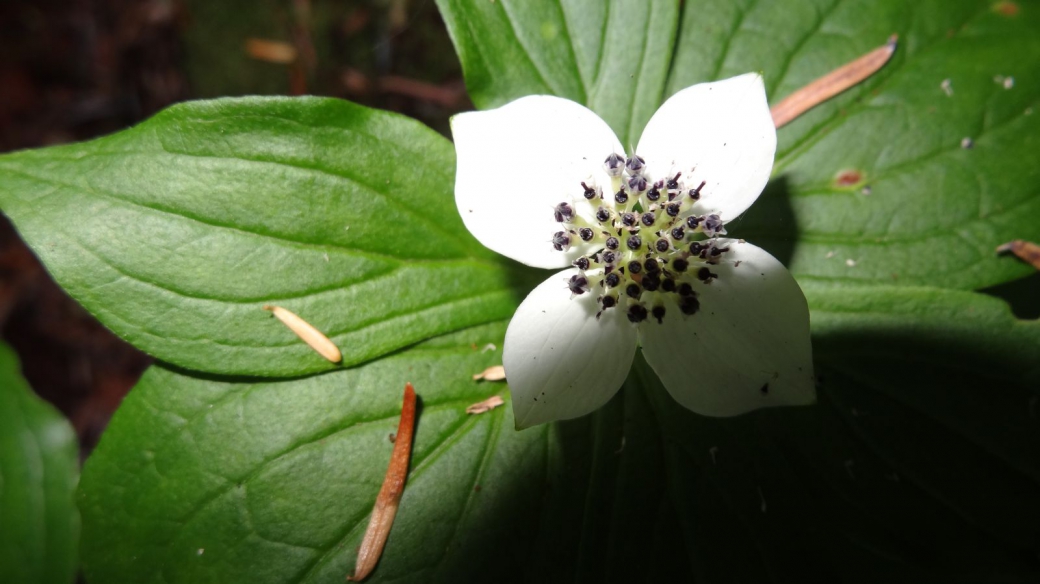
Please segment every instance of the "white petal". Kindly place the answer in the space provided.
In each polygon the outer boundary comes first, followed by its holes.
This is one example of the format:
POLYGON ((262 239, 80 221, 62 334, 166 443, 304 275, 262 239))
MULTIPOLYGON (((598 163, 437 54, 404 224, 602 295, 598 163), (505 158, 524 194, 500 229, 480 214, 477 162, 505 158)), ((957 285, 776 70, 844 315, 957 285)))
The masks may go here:
POLYGON ((663 325, 651 320, 641 324, 639 332, 645 358, 654 369, 673 398, 688 409, 704 415, 731 416, 764 407, 813 403, 815 396, 807 303, 797 283, 784 266, 761 248, 734 240, 720 240, 728 243, 731 251, 725 255, 727 262, 709 268, 719 277, 707 285, 697 281, 693 288, 699 293, 700 309, 695 315, 683 316, 675 306, 668 306, 663 325))
POLYGON ((570 253, 556 251, 550 243, 553 234, 562 229, 553 217, 554 206, 562 202, 574 203, 576 210, 588 217, 593 212, 584 198, 580 183, 592 177, 608 194, 611 189, 610 180, 601 165, 610 153, 625 154, 618 140, 604 121, 585 107, 569 100, 550 96, 528 96, 493 110, 460 114, 453 117, 451 123, 457 153, 456 202, 465 225, 478 240, 490 249, 531 266, 547 268, 567 266, 585 250, 572 248, 570 253))
POLYGON ((697 214, 718 213, 725 222, 732 220, 748 208, 760 195, 771 173, 776 147, 776 131, 770 114, 761 75, 751 73, 717 82, 694 85, 673 95, 657 111, 648 123, 640 139, 636 153, 646 159, 649 173, 656 179, 682 171, 687 188, 695 188, 702 181, 706 182, 699 203, 693 207, 697 214))
POLYGON ((570 269, 551 276, 532 291, 518 309, 508 327, 504 342, 503 363, 512 396, 517 430, 550 421, 577 417, 592 412, 606 403, 619 389, 629 372, 636 348, 636 331, 623 312, 615 308, 606 310, 598 320, 595 316, 598 308, 596 290, 571 298, 566 281, 578 271, 570 269))

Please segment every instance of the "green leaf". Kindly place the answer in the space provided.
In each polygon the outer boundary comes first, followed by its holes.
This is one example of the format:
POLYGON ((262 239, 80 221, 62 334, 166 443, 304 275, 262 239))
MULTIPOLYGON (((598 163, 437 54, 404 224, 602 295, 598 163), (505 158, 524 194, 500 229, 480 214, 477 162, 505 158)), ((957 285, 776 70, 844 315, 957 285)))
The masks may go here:
POLYGON ((517 303, 498 258, 479 245, 465 230, 452 201, 454 154, 449 141, 413 121, 332 99, 247 98, 183 104, 167 110, 135 128, 93 142, 14 154, 0 158, 0 204, 61 285, 106 325, 139 348, 181 367, 220 373, 259 375, 295 375, 333 368, 261 307, 268 304, 285 306, 322 330, 341 347, 346 365, 362 362, 431 336, 508 316, 517 303))
POLYGON ((675 38, 679 9, 675 0, 626 0, 609 2, 501 0, 474 2, 466 0, 436 0, 464 68, 468 91, 475 104, 482 108, 496 107, 524 95, 537 94, 559 95, 588 105, 609 123, 624 145, 633 147, 641 130, 661 101, 675 38))
POLYGON ((469 375, 500 361, 500 353, 473 349, 502 338, 504 324, 466 330, 353 369, 297 380, 259 382, 204 379, 154 367, 124 402, 85 470, 81 494, 85 525, 85 568, 91 584, 123 582, 341 582, 350 571, 390 454, 404 380, 413 380, 423 402, 409 480, 390 539, 371 582, 546 581, 981 581, 999 573, 1005 582, 1030 582, 1040 575, 1040 509, 1034 504, 1040 494, 1040 323, 1014 320, 1001 302, 972 293, 926 288, 810 288, 820 402, 812 407, 771 409, 728 420, 699 417, 675 405, 641 357, 619 395, 600 411, 581 419, 515 432, 508 406, 477 416, 466 416, 464 407, 495 393, 509 398, 504 385, 473 382, 469 375))
POLYGON ((76 570, 80 520, 73 496, 78 476, 78 450, 76 438, 64 416, 34 394, 20 374, 18 359, 6 345, 0 345, 0 582, 27 584, 45 583, 66 584, 72 581, 76 570))
POLYGON ((384 579, 419 573, 437 580, 468 572, 473 580, 507 565, 522 567, 524 558, 493 546, 502 536, 513 536, 527 509, 538 503, 547 428, 521 433, 512 430, 512 413, 506 406, 475 417, 464 413, 467 405, 505 392, 505 384, 472 381, 471 375, 501 361, 501 351, 486 348, 488 342, 501 343, 504 322, 434 340, 362 367, 292 381, 240 382, 193 377, 153 366, 125 401, 86 467, 81 494, 85 519, 85 570, 90 582, 343 582, 352 566, 393 447, 388 436, 396 431, 404 382, 413 382, 422 401, 407 487, 378 574, 384 579))
POLYGON ((1029 268, 1012 259, 996 257, 994 247, 1011 239, 1040 240, 1040 170, 1031 155, 1040 147, 1040 78, 1033 74, 1040 59, 1040 6, 1030 3, 933 0, 817 0, 799 3, 772 3, 753 0, 696 0, 684 2, 674 54, 670 50, 674 30, 653 26, 653 14, 673 11, 675 2, 632 3, 632 15, 615 10, 616 2, 438 2, 460 55, 469 88, 478 107, 492 107, 526 94, 551 92, 584 103, 608 120, 627 146, 635 143, 646 120, 662 99, 689 85, 762 70, 773 104, 814 79, 880 45, 894 32, 901 36, 893 61, 873 77, 780 130, 775 176, 765 195, 730 231, 768 248, 802 280, 976 289, 1012 280, 1029 273, 1029 268), (608 72, 637 61, 630 43, 649 38, 645 79, 614 74, 602 84, 588 63, 609 63, 608 72), (545 23, 572 33, 555 39, 536 35, 545 23), (601 35, 607 3, 620 28, 601 35), (661 93, 656 72, 668 70, 666 90, 661 93), (636 107, 628 105, 632 91, 641 96, 636 107), (964 137, 972 140, 973 148, 961 148, 964 137), (650 29, 634 16, 651 19, 650 29), (951 95, 941 86, 949 78, 951 95))

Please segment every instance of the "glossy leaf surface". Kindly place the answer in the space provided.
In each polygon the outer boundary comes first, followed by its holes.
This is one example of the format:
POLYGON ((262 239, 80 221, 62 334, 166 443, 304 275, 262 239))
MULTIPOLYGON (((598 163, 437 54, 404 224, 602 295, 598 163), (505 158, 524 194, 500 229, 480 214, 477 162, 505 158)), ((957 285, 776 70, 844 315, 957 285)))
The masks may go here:
POLYGON ((72 581, 77 568, 80 525, 80 517, 74 501, 74 492, 79 474, 78 447, 72 428, 61 414, 34 394, 20 374, 18 359, 10 348, 0 344, 0 582, 32 584, 66 584, 72 581))
POLYGON ((130 130, 88 143, 18 153, 0 158, 0 204, 61 285, 106 325, 138 347, 166 361, 195 370, 248 375, 294 375, 334 368, 261 308, 266 304, 283 305, 323 331, 342 349, 345 365, 361 362, 428 337, 510 315, 515 301, 498 260, 469 236, 455 210, 451 193, 455 157, 450 142, 413 121, 332 99, 245 98, 178 105, 130 130))
POLYGON ((892 287, 888 289, 811 290, 820 403, 810 407, 769 409, 733 419, 697 417, 672 401, 641 357, 618 397, 589 417, 514 433, 508 406, 468 417, 464 407, 505 391, 505 385, 475 382, 469 376, 500 360, 500 352, 473 349, 500 340, 504 325, 467 330, 361 367, 300 380, 264 383, 205 380, 155 367, 117 415, 85 473, 82 504, 86 518, 87 572, 92 582, 216 582, 233 578, 261 582, 341 582, 350 569, 389 456, 404 380, 413 380, 423 402, 410 478, 383 558, 371 581, 586 581, 719 580, 749 582, 817 579, 862 582, 911 576, 971 581, 996 572, 1023 583, 1040 573, 1034 550, 1040 545, 1038 400, 1040 333, 1037 323, 1014 320, 1000 302, 970 293, 892 287))

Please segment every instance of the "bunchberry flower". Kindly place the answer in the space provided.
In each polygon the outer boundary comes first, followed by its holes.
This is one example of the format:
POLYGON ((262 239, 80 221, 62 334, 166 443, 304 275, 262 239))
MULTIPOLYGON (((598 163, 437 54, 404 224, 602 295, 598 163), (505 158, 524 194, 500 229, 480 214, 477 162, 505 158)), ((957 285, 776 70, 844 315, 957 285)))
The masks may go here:
POLYGON ((771 173, 777 139, 760 75, 749 74, 725 80, 692 86, 671 96, 649 120, 634 152, 627 154, 607 124, 585 107, 565 99, 548 96, 527 96, 494 110, 461 114, 451 120, 457 154, 456 203, 467 228, 487 247, 532 267, 569 268, 546 279, 521 304, 507 329, 503 358, 518 428, 587 414, 608 402, 626 378, 638 346, 672 397, 684 406, 703 415, 732 416, 763 407, 811 403, 815 399, 807 306, 802 292, 786 268, 765 251, 742 240, 724 238, 727 224, 757 200, 771 173))

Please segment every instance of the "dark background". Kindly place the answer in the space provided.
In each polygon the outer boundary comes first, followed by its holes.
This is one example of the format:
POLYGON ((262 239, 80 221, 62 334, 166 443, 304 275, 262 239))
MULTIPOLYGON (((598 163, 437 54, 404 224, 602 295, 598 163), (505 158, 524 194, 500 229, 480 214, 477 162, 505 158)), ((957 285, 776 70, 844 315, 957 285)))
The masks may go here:
MULTIPOLYGON (((307 94, 335 96, 414 117, 445 133, 449 115, 470 108, 456 55, 432 0, 7 0, 0 4, 0 152, 86 140, 125 129, 177 101, 254 94, 307 94)), ((110 416, 151 360, 107 330, 56 285, 5 217, 0 216, 0 327, 4 339, 18 354, 31 387, 69 417, 80 439, 83 457, 94 447, 110 416)))

